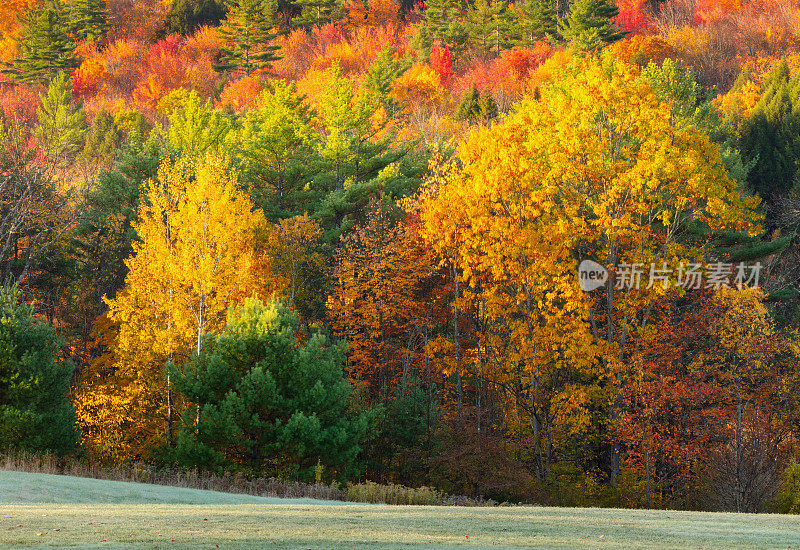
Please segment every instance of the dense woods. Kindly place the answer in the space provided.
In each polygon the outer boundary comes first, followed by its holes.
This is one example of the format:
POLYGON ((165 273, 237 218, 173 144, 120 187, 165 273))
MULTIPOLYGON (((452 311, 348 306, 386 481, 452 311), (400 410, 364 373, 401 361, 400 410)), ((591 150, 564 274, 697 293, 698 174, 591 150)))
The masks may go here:
POLYGON ((551 504, 797 512, 800 421, 800 171, 800 2, 793 0, 438 0, 416 3, 403 0, 13 0, 0 5, 0 452, 48 452, 102 466, 130 464, 332 483, 361 480, 436 488, 449 494, 551 504), (581 290, 579 270, 587 261, 609 274, 592 291, 581 290))

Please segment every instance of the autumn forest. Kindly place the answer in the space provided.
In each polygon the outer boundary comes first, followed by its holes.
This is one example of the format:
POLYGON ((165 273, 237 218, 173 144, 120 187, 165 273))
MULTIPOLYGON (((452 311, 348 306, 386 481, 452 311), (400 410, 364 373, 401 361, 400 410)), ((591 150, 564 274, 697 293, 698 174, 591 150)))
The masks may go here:
POLYGON ((796 0, 230 0, 7 0, 0 10, 0 453, 46 454, 92 467, 140 467, 334 484, 364 481, 435 489, 451 495, 536 504, 800 513, 800 2, 796 0))

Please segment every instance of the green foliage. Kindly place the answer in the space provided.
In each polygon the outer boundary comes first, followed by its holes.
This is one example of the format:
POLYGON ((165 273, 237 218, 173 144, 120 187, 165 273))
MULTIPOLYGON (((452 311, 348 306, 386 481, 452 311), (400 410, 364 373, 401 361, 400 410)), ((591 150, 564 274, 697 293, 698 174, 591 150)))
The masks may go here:
POLYGON ((292 6, 301 13, 292 19, 293 24, 299 27, 304 27, 308 29, 321 26, 327 23, 333 23, 341 19, 343 15, 344 2, 337 0, 292 0, 292 6))
POLYGON ((474 85, 471 90, 465 94, 460 103, 456 113, 456 118, 460 120, 464 120, 473 122, 478 121, 489 121, 498 118, 498 110, 497 105, 489 91, 480 94, 474 85))
POLYGON ((43 7, 39 7, 34 3, 25 11, 21 21, 21 30, 18 45, 19 56, 6 66, 2 73, 22 82, 46 82, 63 70, 78 67, 78 61, 75 55, 75 44, 68 38, 69 19, 64 7, 59 0, 47 0, 43 7))
POLYGON ((132 224, 137 218, 141 188, 145 182, 156 177, 159 163, 162 156, 158 141, 154 136, 146 142, 129 141, 125 146, 120 160, 113 169, 101 171, 94 186, 88 190, 82 204, 83 214, 71 242, 71 254, 76 260, 75 280, 81 281, 82 288, 74 294, 86 297, 87 303, 75 306, 93 309, 96 316, 104 311, 103 296, 113 299, 124 284, 127 271, 124 261, 133 255, 132 243, 137 238, 132 224))
POLYGON ((81 107, 72 103, 72 94, 64 72, 59 72, 50 83, 46 93, 40 96, 42 104, 37 112, 39 122, 36 133, 43 146, 54 159, 67 160, 73 157, 79 150, 83 149, 86 126, 85 113, 81 107))
POLYGON ((800 465, 794 458, 784 471, 781 488, 776 497, 777 512, 787 514, 800 514, 800 465))
POLYGON ((551 0, 527 0, 517 5, 518 11, 516 17, 516 23, 514 37, 515 44, 522 47, 533 47, 537 41, 552 40, 557 36, 557 22, 551 0))
POLYGON ((393 484, 383 485, 367 481, 365 483, 347 485, 347 499, 354 502, 383 503, 394 505, 415 505, 438 506, 446 503, 446 495, 436 489, 428 487, 411 488, 406 486, 393 484))
POLYGON ((111 28, 110 15, 106 0, 71 0, 67 7, 67 15, 69 23, 70 34, 79 40, 91 40, 95 42, 103 41, 111 28))
POLYGON ((580 50, 591 52, 595 52, 601 49, 606 45, 622 39, 626 33, 618 30, 614 27, 613 18, 617 16, 619 11, 614 2, 610 0, 575 0, 567 16, 559 21, 559 32, 568 43, 580 50))
POLYGON ((740 139, 740 146, 744 159, 755 163, 747 178, 748 185, 762 197, 771 201, 791 188, 798 175, 798 162, 800 158, 800 76, 790 77, 788 64, 784 61, 776 66, 765 83, 765 90, 751 116, 743 122, 740 139))
POLYGON ((177 156, 192 157, 197 158, 210 151, 216 153, 221 152, 226 137, 232 126, 232 121, 223 111, 213 108, 210 102, 203 102, 198 93, 194 90, 189 91, 183 88, 173 92, 162 99, 161 104, 169 113, 169 122, 166 129, 162 129, 161 134, 165 141, 169 150, 177 156))
POLYGON ((272 89, 264 92, 259 108, 248 111, 241 122, 241 128, 231 133, 229 139, 234 141, 239 152, 237 156, 239 173, 255 204, 261 207, 267 216, 273 220, 302 213, 304 200, 310 194, 304 189, 311 176, 308 161, 313 155, 317 135, 312 126, 313 114, 304 97, 297 94, 294 85, 276 81, 271 84, 272 89))
POLYGON ((202 26, 216 26, 225 16, 225 7, 221 0, 174 0, 171 5, 164 28, 164 35, 174 34, 189 35, 202 26))
POLYGON ((101 111, 96 116, 85 135, 85 144, 81 155, 83 159, 92 164, 102 166, 113 160, 119 150, 123 146, 124 133, 116 123, 114 117, 105 111, 101 111))
POLYGON ((64 453, 74 450, 77 442, 74 411, 68 399, 69 386, 74 367, 71 362, 57 360, 60 345, 52 326, 34 317, 34 307, 22 301, 22 292, 16 287, 0 286, 0 450, 50 451, 64 453))
POLYGON ((392 481, 418 486, 426 482, 428 477, 428 461, 441 443, 436 436, 439 426, 439 410, 435 392, 431 386, 425 387, 418 378, 404 377, 398 382, 380 408, 376 411, 375 422, 370 438, 365 445, 365 456, 367 464, 367 475, 375 479, 391 471, 392 481))
POLYGON ((408 64, 395 56, 394 49, 390 46, 385 46, 378 55, 368 70, 365 83, 365 88, 370 95, 370 98, 375 105, 383 105, 391 116, 397 109, 397 103, 390 97, 391 86, 400 75, 408 68, 408 64))
POLYGON ((494 50, 495 36, 500 33, 500 15, 505 8, 504 4, 499 0, 492 2, 488 0, 476 0, 467 13, 465 25, 469 38, 470 46, 481 52, 485 53, 494 50))
POLYGON ((351 387, 343 376, 344 348, 331 342, 323 334, 315 334, 302 343, 297 340, 298 317, 281 304, 253 298, 230 310, 227 326, 219 336, 211 338, 201 354, 196 356, 180 371, 174 365, 167 367, 177 390, 198 407, 197 413, 192 407, 184 416, 175 456, 181 463, 210 469, 236 465, 252 472, 270 472, 307 480, 314 479, 314 468, 319 461, 332 476, 343 481, 355 474, 359 443, 367 431, 369 414, 351 415, 347 413, 351 387))
MULTIPOLYGON (((424 4, 426 8, 423 13, 425 32, 432 46, 434 41, 438 40, 441 46, 447 46, 455 59, 468 47, 469 35, 466 27, 461 20, 461 14, 465 6, 461 0, 430 0, 424 4)), ((426 53, 430 53, 429 49, 426 53)))
POLYGON ((274 3, 270 0, 229 0, 226 4, 228 11, 226 19, 219 31, 224 45, 220 51, 221 63, 214 67, 219 71, 241 71, 248 75, 255 70, 271 68, 271 64, 281 58, 277 53, 281 46, 271 43, 279 34, 274 30, 278 25, 274 3))

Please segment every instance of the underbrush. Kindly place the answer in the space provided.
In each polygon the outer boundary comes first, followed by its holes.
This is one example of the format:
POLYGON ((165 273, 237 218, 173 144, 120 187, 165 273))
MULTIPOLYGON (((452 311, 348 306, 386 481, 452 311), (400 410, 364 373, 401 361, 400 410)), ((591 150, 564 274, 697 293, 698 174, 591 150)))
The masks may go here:
POLYGON ((159 468, 140 462, 112 467, 100 466, 69 457, 63 458, 48 454, 36 455, 25 453, 0 454, 0 470, 60 475, 116 481, 123 481, 269 497, 298 498, 406 505, 477 506, 495 506, 495 501, 448 495, 429 487, 412 488, 394 484, 382 485, 370 481, 342 486, 338 484, 310 483, 283 480, 272 477, 249 477, 239 474, 217 475, 190 470, 159 468))

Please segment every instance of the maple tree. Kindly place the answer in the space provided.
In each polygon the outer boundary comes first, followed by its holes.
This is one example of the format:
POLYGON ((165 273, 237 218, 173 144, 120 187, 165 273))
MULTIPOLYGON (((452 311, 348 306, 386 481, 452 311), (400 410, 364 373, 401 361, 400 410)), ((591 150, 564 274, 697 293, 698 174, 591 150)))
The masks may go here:
POLYGON ((373 392, 386 392, 390 384, 399 377, 410 375, 416 363, 411 347, 405 340, 413 341, 417 328, 424 324, 425 308, 417 299, 422 280, 430 269, 431 258, 410 229, 401 225, 393 226, 386 212, 375 208, 363 225, 343 238, 342 247, 337 253, 328 305, 336 332, 349 340, 349 362, 347 371, 353 382, 366 381, 373 392))

